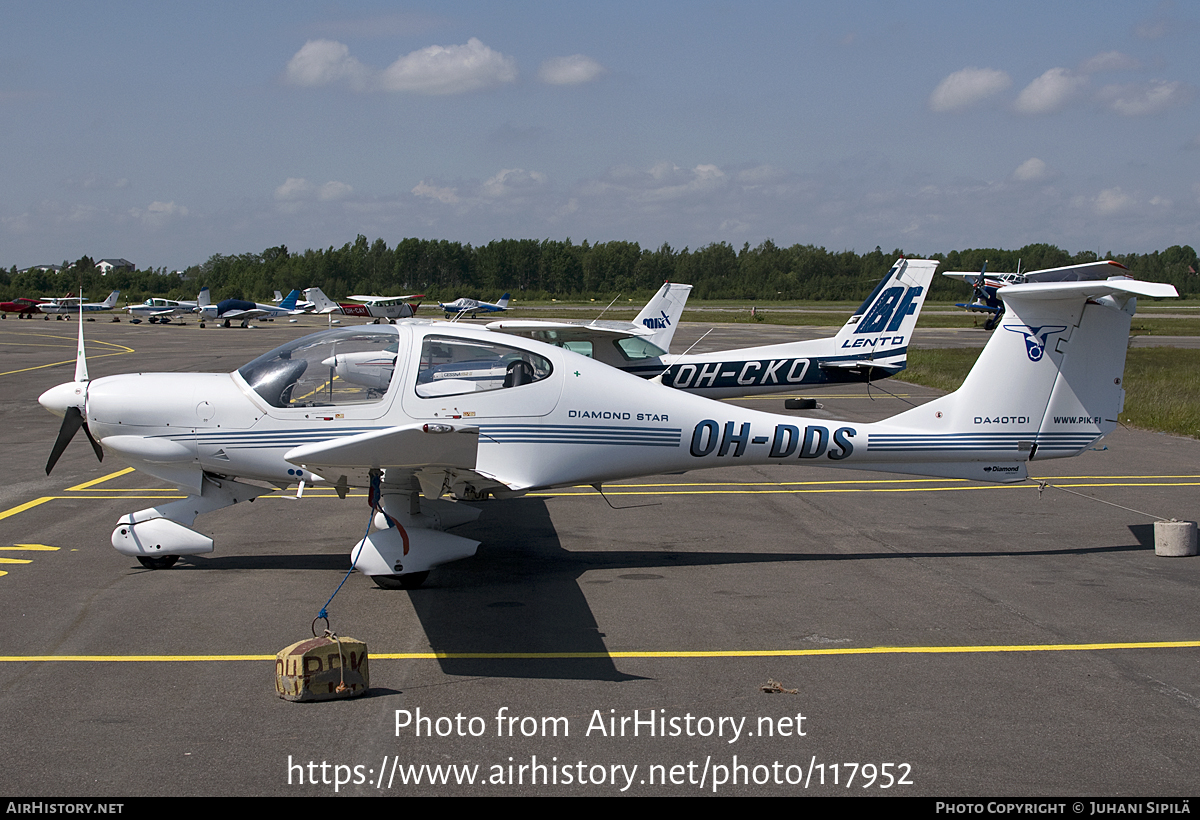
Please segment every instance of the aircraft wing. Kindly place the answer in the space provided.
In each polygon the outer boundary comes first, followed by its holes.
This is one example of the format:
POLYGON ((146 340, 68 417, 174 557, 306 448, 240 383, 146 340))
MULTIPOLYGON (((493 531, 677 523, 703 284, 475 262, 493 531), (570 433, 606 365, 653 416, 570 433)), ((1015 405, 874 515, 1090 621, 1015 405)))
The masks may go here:
POLYGON ((372 470, 386 470, 394 476, 397 472, 410 472, 420 481, 426 497, 436 498, 448 490, 460 491, 464 488, 505 492, 514 489, 497 478, 476 471, 479 430, 476 426, 430 423, 404 425, 300 446, 284 454, 287 461, 312 471, 337 486, 368 486, 372 470))
POLYGON ((414 294, 410 295, 394 296, 389 297, 358 295, 354 295, 347 297, 351 300, 369 303, 377 305, 388 305, 397 304, 412 299, 424 298, 424 294, 414 294))
POLYGON ((248 319, 268 315, 273 312, 257 308, 251 309, 234 309, 226 311, 225 313, 219 314, 218 319, 226 320, 239 319, 248 319))
POLYGON ((189 309, 176 307, 151 307, 143 305, 131 305, 125 309, 146 316, 176 315, 182 313, 188 312, 189 309))
POLYGON ((1149 282, 1120 277, 1101 280, 1038 282, 1011 285, 998 292, 1006 301, 1013 297, 1029 299, 1055 299, 1068 298, 1082 294, 1091 299, 1116 294, 1126 294, 1156 298, 1169 298, 1179 296, 1174 285, 1162 283, 1149 282))
POLYGON ((300 446, 284 454, 287 461, 321 473, 331 473, 344 468, 382 469, 387 468, 454 467, 475 469, 479 437, 479 427, 431 423, 404 425, 300 446))
POLYGON ((585 330, 615 337, 645 337, 654 335, 654 331, 643 326, 628 322, 606 321, 595 321, 587 323, 577 323, 541 320, 500 320, 488 323, 485 327, 490 330, 518 335, 527 335, 530 331, 545 330, 567 330, 580 331, 585 330))

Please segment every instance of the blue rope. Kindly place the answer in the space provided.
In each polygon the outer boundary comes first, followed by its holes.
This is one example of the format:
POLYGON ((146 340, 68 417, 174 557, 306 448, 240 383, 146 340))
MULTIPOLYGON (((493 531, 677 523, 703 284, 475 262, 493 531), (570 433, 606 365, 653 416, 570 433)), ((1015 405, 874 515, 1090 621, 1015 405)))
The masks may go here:
MULTIPOLYGON (((376 511, 383 512, 379 507, 381 476, 372 474, 368 497, 370 511, 369 513, 367 527, 362 540, 365 548, 365 541, 369 534, 373 518, 376 511)), ((353 561, 351 567, 318 614, 317 618, 328 621, 327 608, 355 569, 358 558, 363 553, 361 548, 353 561)), ((393 520, 384 513, 389 523, 393 520)))

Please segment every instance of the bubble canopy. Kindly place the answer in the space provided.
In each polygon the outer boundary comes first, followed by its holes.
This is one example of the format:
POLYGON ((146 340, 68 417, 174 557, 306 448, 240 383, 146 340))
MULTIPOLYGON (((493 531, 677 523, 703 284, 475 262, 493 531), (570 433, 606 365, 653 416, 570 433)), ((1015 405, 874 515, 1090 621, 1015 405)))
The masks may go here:
POLYGON ((380 401, 387 391, 394 373, 400 345, 400 336, 393 325, 333 329, 309 335, 280 346, 254 359, 236 371, 251 389, 273 408, 295 408, 361 404, 380 401), (358 378, 346 378, 348 364, 358 378))

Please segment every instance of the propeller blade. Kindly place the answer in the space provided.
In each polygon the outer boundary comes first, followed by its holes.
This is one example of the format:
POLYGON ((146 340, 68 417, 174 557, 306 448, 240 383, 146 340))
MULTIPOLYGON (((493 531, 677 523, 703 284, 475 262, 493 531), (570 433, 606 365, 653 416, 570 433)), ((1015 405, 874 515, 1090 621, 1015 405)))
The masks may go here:
POLYGON ((77 356, 74 382, 89 382, 84 341, 82 302, 81 301, 80 316, 78 328, 77 356))
POLYGON ((64 414, 63 421, 46 466, 46 475, 50 474, 53 468, 80 427, 86 426, 83 415, 77 407, 69 406, 64 414))
POLYGON ((83 426, 83 430, 87 438, 93 449, 98 461, 103 462, 103 450, 100 444, 90 432, 90 430, 85 419, 83 426))

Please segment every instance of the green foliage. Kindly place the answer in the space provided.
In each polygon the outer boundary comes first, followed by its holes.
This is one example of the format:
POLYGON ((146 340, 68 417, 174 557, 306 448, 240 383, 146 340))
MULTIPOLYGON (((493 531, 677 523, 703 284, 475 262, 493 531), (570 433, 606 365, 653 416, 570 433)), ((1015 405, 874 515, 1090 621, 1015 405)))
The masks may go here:
MULTIPOLYGON (((189 300, 206 284, 215 298, 269 299, 275 289, 285 293, 293 288, 318 287, 334 298, 371 293, 386 295, 420 293, 443 301, 461 296, 494 300, 507 290, 519 301, 555 298, 646 299, 665 280, 690 283, 696 300, 735 299, 769 302, 791 300, 860 302, 904 251, 837 252, 811 245, 779 246, 769 239, 753 248, 747 243, 739 250, 722 241, 701 248, 676 250, 666 243, 653 250, 625 240, 575 244, 570 240, 501 239, 476 247, 446 240, 404 238, 392 248, 382 238, 370 242, 361 234, 341 247, 292 253, 283 245, 255 253, 214 256, 177 276, 162 269, 98 275, 91 258, 84 256, 62 273, 0 271, 0 297, 49 296, 77 290, 81 279, 86 294, 102 298, 112 288, 122 289, 122 298, 138 302, 150 295, 189 300)), ((971 249, 930 256, 942 261, 941 271, 978 271, 987 259, 989 271, 1027 270, 1093 261, 1098 256, 1089 250, 1072 255, 1050 244, 1033 244, 1017 250, 971 249)), ((1137 278, 1174 283, 1183 295, 1200 294, 1200 276, 1188 272, 1200 265, 1191 246, 1173 246, 1162 252, 1109 257, 1129 267, 1137 278)), ((970 297, 969 285, 937 275, 928 294, 931 300, 962 301, 970 297)))

